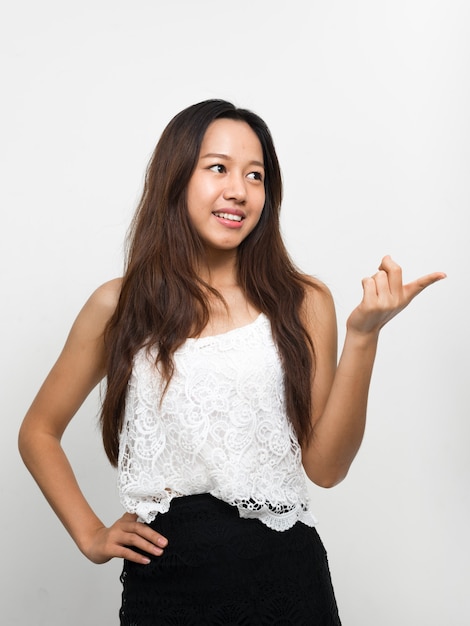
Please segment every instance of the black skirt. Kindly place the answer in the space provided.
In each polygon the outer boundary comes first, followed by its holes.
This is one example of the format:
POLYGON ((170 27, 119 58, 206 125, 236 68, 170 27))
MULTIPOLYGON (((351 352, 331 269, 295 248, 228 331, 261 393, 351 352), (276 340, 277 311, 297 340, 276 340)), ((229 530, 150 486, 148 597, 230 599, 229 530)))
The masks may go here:
POLYGON ((271 530, 258 520, 239 518, 238 509, 207 494, 174 498, 168 513, 158 515, 150 526, 168 539, 169 543, 161 557, 151 557, 150 565, 141 565, 125 560, 121 580, 123 586, 120 626, 207 626, 226 625, 254 626, 258 625, 339 626, 340 622, 330 576, 325 549, 315 529, 298 522, 291 529, 281 532, 271 530))

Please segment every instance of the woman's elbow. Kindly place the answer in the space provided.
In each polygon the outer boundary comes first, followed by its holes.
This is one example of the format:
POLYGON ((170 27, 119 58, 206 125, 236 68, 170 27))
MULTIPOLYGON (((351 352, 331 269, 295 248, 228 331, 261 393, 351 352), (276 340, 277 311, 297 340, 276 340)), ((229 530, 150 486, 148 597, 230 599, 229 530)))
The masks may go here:
POLYGON ((320 470, 317 468, 304 468, 307 476, 311 482, 320 487, 327 489, 333 488, 344 480, 347 476, 348 470, 331 469, 327 470, 320 470))
POLYGON ((34 437, 30 431, 29 425, 23 421, 19 430, 17 443, 18 447, 19 453, 24 463, 26 463, 30 453, 31 447, 34 443, 34 437))
POLYGON ((42 428, 27 416, 20 427, 18 435, 18 450, 23 461, 28 467, 31 460, 39 453, 43 453, 44 444, 46 440, 45 436, 48 437, 50 433, 46 433, 42 428))

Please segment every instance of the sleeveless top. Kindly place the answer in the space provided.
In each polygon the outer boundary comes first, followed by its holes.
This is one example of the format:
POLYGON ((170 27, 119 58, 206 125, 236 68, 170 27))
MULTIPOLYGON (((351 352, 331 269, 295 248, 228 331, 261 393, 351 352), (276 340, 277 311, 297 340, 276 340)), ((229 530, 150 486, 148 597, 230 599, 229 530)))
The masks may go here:
POLYGON ((293 428, 286 414, 282 365, 272 335, 269 319, 261 313, 253 323, 218 335, 188 339, 174 354, 175 372, 162 399, 163 384, 155 360, 155 350, 142 349, 136 353, 128 386, 123 426, 120 437, 118 472, 118 485, 121 501, 126 510, 137 514, 140 520, 149 523, 160 513, 168 512, 173 497, 208 493, 238 508, 241 518, 257 518, 273 530, 284 531, 300 521, 312 527, 317 522, 308 509, 306 478, 301 463, 301 450, 293 428))

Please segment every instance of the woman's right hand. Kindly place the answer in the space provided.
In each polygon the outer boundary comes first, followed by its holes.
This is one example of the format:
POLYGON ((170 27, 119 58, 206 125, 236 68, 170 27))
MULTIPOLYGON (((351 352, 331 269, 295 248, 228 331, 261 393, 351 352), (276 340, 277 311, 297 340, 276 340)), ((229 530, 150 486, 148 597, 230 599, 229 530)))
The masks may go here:
POLYGON ((110 527, 103 526, 97 529, 86 545, 81 546, 82 553, 93 562, 97 564, 102 564, 115 557, 126 559, 135 563, 144 564, 150 563, 150 558, 134 550, 137 549, 146 553, 151 556, 161 556, 168 543, 167 539, 142 522, 138 522, 135 514, 126 513, 110 527))

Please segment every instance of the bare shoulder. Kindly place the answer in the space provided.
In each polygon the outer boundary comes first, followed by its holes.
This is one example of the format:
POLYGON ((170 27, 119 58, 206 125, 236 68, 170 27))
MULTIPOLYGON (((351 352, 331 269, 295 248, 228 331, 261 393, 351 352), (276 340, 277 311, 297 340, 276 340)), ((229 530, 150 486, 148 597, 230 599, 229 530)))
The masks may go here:
POLYGON ((93 305, 106 310, 112 314, 117 306, 121 290, 122 282, 122 278, 116 278, 106 282, 98 287, 92 294, 89 299, 89 300, 93 305))
POLYGON ((97 313, 109 318, 113 314, 118 302, 121 290, 122 282, 122 278, 115 278, 99 286, 91 295, 86 303, 84 308, 88 307, 97 313))
POLYGON ((99 286, 90 296, 81 310, 71 330, 92 337, 100 336, 103 332, 109 320, 115 311, 120 295, 122 282, 122 278, 115 278, 99 286))
POLYGON ((46 424, 49 432, 54 433, 60 438, 65 428, 86 397, 106 374, 106 350, 103 333, 109 320, 116 308, 121 288, 121 279, 114 279, 98 287, 87 300, 75 320, 62 350, 36 397, 25 419, 25 423, 46 424))
POLYGON ((305 275, 304 278, 307 282, 305 289, 305 296, 303 306, 303 314, 308 325, 316 325, 319 323, 332 323, 336 324, 336 317, 334 301, 330 289, 322 282, 318 279, 314 277, 305 275))

